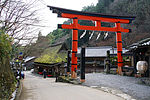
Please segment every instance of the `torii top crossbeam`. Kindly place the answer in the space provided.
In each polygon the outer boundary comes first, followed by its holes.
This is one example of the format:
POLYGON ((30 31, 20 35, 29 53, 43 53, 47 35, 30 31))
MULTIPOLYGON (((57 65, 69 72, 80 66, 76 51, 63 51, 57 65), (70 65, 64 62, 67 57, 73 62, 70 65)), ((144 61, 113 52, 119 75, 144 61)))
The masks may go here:
MULTIPOLYGON (((63 15, 63 13, 66 14, 71 14, 76 16, 71 16, 67 18, 71 18, 72 17, 73 18, 79 16, 77 15, 87 16, 94 17, 93 21, 94 20, 98 20, 94 18, 98 17, 96 18, 103 18, 101 17, 106 18, 108 18, 112 19, 110 18, 120 20, 120 22, 125 23, 130 23, 128 22, 134 20, 136 18, 133 16, 124 16, 110 15, 103 14, 97 13, 86 12, 73 10, 61 8, 52 6, 48 6, 50 9, 51 11, 52 9, 53 13, 57 13, 59 18, 60 17, 62 16, 63 17, 62 13, 63 15), (123 20, 126 20, 127 22, 123 22, 123 20), (128 19, 129 21, 127 21, 128 19)), ((111 22, 118 22, 115 20, 113 21, 111 22)), ((111 21, 108 19, 109 23, 111 21)), ((80 19, 81 18, 82 20, 82 17, 78 18, 80 19)), ((86 19, 88 19, 87 17, 86 19)))
POLYGON ((49 6, 48 6, 53 13, 57 13, 58 15, 58 17, 69 18, 69 19, 73 19, 73 23, 70 25, 62 24, 58 24, 58 28, 67 29, 73 29, 72 42, 72 67, 71 65, 72 72, 75 72, 75 69, 77 69, 77 58, 76 56, 78 44, 78 30, 88 30, 101 31, 105 31, 116 32, 117 34, 117 45, 118 67, 120 75, 121 73, 121 67, 123 66, 122 53, 122 43, 121 32, 130 32, 130 29, 124 29, 121 27, 121 23, 124 24, 128 24, 132 22, 135 18, 136 17, 130 16, 124 16, 108 15, 97 13, 93 13, 78 11, 66 9, 57 7, 49 6), (80 25, 78 22, 78 20, 86 20, 95 21, 96 23, 96 25, 94 26, 88 26, 80 25), (101 22, 107 22, 114 23, 117 25, 114 27, 103 27, 101 26, 101 22))

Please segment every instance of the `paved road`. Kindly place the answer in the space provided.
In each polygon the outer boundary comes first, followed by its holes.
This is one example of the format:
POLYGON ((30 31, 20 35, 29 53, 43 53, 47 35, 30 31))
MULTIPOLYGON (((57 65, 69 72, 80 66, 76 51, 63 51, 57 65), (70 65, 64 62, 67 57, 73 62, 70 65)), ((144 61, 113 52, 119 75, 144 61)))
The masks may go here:
POLYGON ((104 92, 100 90, 95 89, 83 86, 75 85, 64 83, 55 83, 55 79, 53 78, 49 78, 43 79, 42 77, 35 75, 34 75, 30 72, 25 72, 26 76, 24 80, 22 81, 23 83, 23 90, 22 92, 19 100, 124 100, 121 98, 108 93, 104 92))
POLYGON ((94 86, 96 87, 97 85, 97 88, 102 87, 108 87, 110 88, 119 90, 127 94, 128 94, 134 98, 138 100, 150 100, 150 86, 147 86, 140 84, 139 83, 140 78, 131 77, 116 75, 109 74, 97 73, 93 73, 89 74, 86 74, 86 83, 85 81, 84 85, 89 86, 94 86))

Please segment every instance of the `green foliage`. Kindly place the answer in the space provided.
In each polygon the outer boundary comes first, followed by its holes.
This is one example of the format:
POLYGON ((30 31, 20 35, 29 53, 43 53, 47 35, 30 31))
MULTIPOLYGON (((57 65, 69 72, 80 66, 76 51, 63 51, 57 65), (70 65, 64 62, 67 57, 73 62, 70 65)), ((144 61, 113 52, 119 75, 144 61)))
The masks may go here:
POLYGON ((16 88, 15 83, 16 85, 16 81, 14 76, 10 69, 10 66, 5 65, 5 67, 8 69, 5 69, 5 72, 0 72, 0 100, 8 100, 8 97, 10 99, 12 93, 12 91, 13 93, 16 88))
POLYGON ((48 37, 51 44, 52 44, 56 41, 53 40, 55 40, 55 36, 53 34, 49 34, 48 37))
POLYGON ((9 60, 11 56, 12 52, 12 45, 11 47, 12 38, 10 38, 8 34, 5 34, 5 31, 1 29, 0 32, 0 100, 3 99, 1 100, 6 100, 10 99, 10 96, 13 91, 14 91, 15 87, 15 80, 14 75, 11 70, 9 62, 10 62, 9 60))
MULTIPOLYGON (((117 65, 117 61, 118 57, 116 56, 112 56, 114 57, 110 57, 110 63, 113 65, 117 65)), ((123 62, 125 65, 125 62, 131 62, 131 58, 128 56, 124 56, 123 58, 123 62)))
POLYGON ((50 44, 54 44, 56 41, 58 39, 64 36, 69 33, 70 33, 70 30, 61 29, 57 29, 47 35, 48 39, 49 37, 50 44))
POLYGON ((11 45, 11 43, 12 40, 7 33, 6 35, 3 30, 0 30, 0 55, 1 53, 0 57, 1 59, 5 57, 10 56, 12 48, 11 45))
POLYGON ((83 7, 82 11, 87 12, 96 12, 96 9, 94 5, 92 4, 89 6, 87 6, 83 7))

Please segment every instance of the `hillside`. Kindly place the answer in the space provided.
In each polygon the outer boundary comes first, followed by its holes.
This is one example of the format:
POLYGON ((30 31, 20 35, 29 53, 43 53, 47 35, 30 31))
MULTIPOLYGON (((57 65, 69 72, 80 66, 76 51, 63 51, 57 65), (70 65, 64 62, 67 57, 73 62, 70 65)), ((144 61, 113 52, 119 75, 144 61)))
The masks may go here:
MULTIPOLYGON (((97 6, 91 5, 83 8, 82 11, 89 12, 93 12, 107 14, 115 15, 136 16, 136 19, 132 24, 128 25, 123 25, 124 28, 128 28, 133 30, 132 31, 131 33, 123 33, 122 36, 123 42, 123 46, 125 47, 129 45, 142 39, 144 39, 150 37, 150 15, 150 0, 98 0, 97 6)), ((90 34, 86 34, 82 39, 79 38, 79 46, 83 45, 90 46, 94 46, 109 45, 116 46, 116 40, 115 33, 109 33, 108 37, 104 39, 106 32, 101 32, 101 35, 99 39, 97 41, 96 39, 98 34, 95 32, 91 40, 89 40, 89 38, 90 34)), ((47 36, 50 36, 52 40, 51 44, 52 43, 55 43, 59 38, 65 36, 66 34, 70 34, 69 38, 66 38, 66 42, 70 45, 71 41, 71 30, 65 30, 63 30, 59 29, 55 30, 47 36)), ((79 21, 80 24, 85 25, 92 25, 93 23, 89 21, 79 21)), ((111 26, 111 24, 109 24, 103 23, 103 26, 111 26)), ((83 32, 85 31, 81 30, 79 32, 79 37, 83 32)), ((69 21, 63 22, 66 23, 71 23, 71 20, 67 20, 69 21)), ((90 33, 88 30, 87 33, 90 33)))
POLYGON ((26 45, 24 48, 23 46, 24 54, 25 57, 30 56, 34 56, 39 57, 44 50, 50 46, 50 38, 46 36, 42 36, 41 33, 39 33, 38 38, 36 42, 37 43, 33 43, 26 45))
MULTIPOLYGON (((113 2, 109 4, 104 13, 118 15, 123 15, 136 16, 136 18, 131 25, 127 25, 127 26, 125 25, 122 27, 132 29, 132 33, 123 33, 122 36, 123 42, 123 46, 125 47, 129 45, 142 39, 144 39, 150 37, 150 27, 149 29, 150 25, 150 8, 149 4, 150 6, 150 1, 148 0, 109 0, 113 2)), ((113 42, 112 41, 113 39, 115 45, 115 35, 111 36, 113 37, 106 39, 108 40, 105 40, 105 43, 103 43, 104 41, 102 41, 96 44, 98 45, 105 44, 108 45, 113 42), (109 41, 111 42, 108 42, 109 41)), ((100 0, 98 1, 102 1, 104 0, 100 0)))

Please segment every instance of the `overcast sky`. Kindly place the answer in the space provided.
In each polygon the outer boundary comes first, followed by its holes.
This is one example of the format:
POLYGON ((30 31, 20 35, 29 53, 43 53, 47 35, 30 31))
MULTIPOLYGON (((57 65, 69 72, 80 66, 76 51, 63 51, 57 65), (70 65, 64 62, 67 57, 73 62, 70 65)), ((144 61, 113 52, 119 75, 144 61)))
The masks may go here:
POLYGON ((45 6, 47 5, 54 6, 64 8, 75 10, 77 10, 81 11, 84 6, 87 6, 92 4, 96 5, 98 1, 99 0, 39 0, 37 8, 40 9, 38 16, 40 17, 41 20, 42 18, 42 23, 41 21, 40 25, 46 26, 40 29, 43 35, 47 35, 48 33, 53 31, 53 30, 57 28, 57 24, 61 24, 66 20, 68 19, 61 18, 57 18, 57 14, 53 13, 52 14, 52 10, 51 12, 48 7, 45 6))

